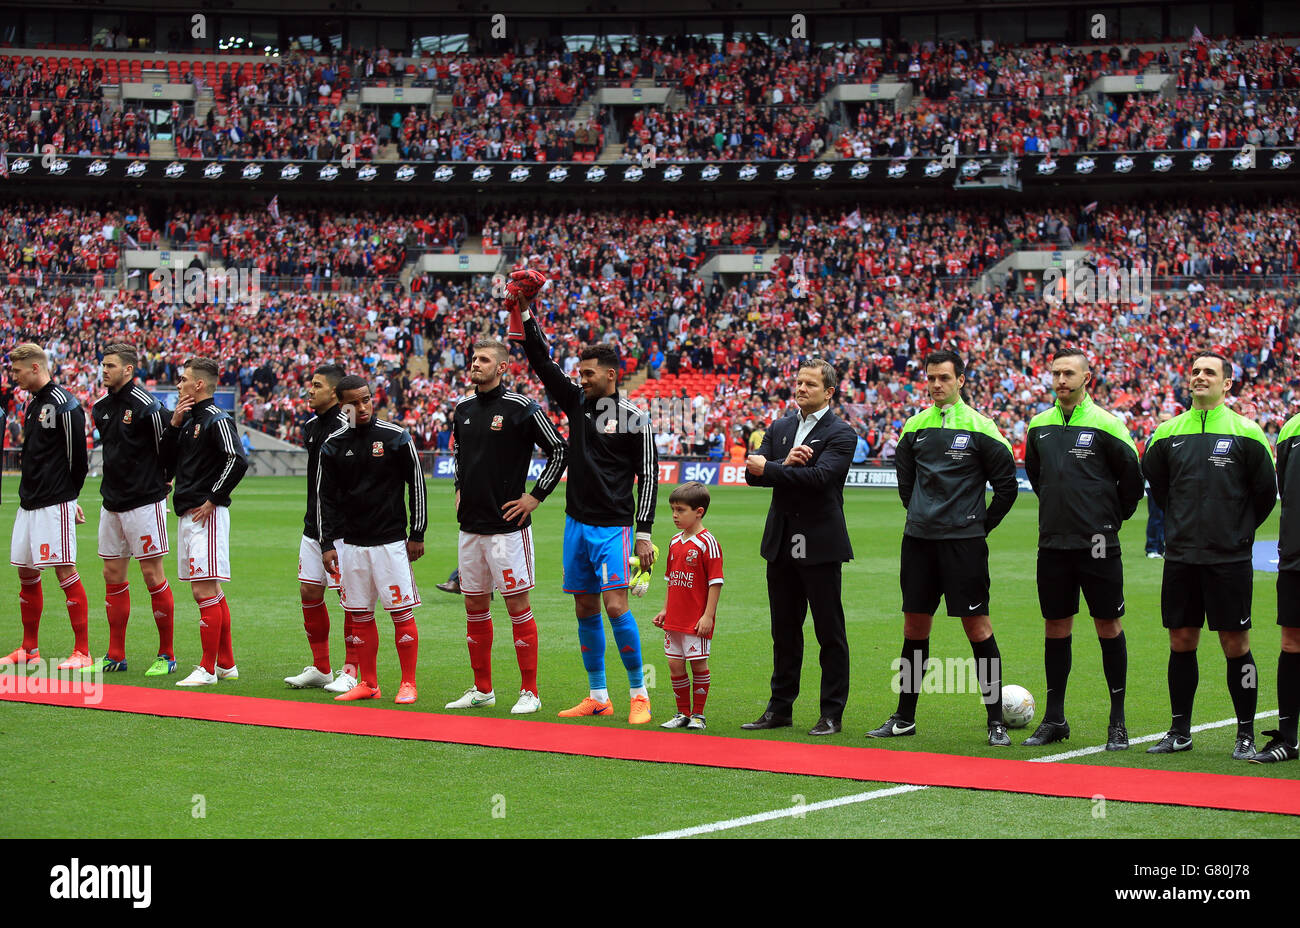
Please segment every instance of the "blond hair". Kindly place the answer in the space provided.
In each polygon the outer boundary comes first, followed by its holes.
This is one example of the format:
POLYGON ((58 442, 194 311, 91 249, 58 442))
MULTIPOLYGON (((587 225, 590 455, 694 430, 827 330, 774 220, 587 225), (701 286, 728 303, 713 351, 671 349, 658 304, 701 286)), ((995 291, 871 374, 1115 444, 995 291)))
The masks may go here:
POLYGON ((45 352, 37 343, 22 343, 12 349, 9 356, 12 364, 19 364, 36 361, 42 369, 48 371, 48 358, 45 352))

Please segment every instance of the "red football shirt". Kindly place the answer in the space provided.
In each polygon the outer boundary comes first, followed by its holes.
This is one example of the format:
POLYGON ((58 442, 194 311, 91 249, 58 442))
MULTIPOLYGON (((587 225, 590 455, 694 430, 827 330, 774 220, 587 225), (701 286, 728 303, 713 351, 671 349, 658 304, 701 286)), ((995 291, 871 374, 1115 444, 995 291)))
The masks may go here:
POLYGON ((707 605, 709 586, 723 583, 723 562, 720 547, 708 530, 702 530, 690 539, 685 539, 682 532, 673 537, 669 546, 667 565, 667 588, 665 630, 694 633, 696 625, 707 605))

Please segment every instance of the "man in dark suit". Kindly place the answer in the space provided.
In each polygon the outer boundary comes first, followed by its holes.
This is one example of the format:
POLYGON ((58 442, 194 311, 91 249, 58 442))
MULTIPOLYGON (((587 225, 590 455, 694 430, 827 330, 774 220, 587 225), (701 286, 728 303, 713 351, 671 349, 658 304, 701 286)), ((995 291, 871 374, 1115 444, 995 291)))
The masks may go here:
POLYGON ((746 481, 751 486, 768 486, 774 489, 760 550, 766 562, 774 658, 770 702, 760 718, 741 727, 750 730, 792 726, 793 705, 798 694, 803 655, 803 624, 810 605, 819 646, 822 672, 819 719, 809 735, 838 734, 849 687, 849 655, 841 597, 841 565, 853 557, 843 512, 843 487, 858 439, 852 428, 829 410, 839 379, 834 367, 822 359, 810 359, 798 369, 794 395, 800 413, 777 420, 767 430, 757 452, 747 458, 746 481))

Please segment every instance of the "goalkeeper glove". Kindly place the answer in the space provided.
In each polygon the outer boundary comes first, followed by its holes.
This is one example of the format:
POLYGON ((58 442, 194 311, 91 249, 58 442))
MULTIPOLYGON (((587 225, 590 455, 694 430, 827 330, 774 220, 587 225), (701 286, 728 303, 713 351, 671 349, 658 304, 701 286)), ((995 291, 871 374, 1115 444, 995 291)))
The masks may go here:
MULTIPOLYGON (((642 570, 639 556, 633 555, 630 560, 630 572, 631 577, 630 592, 637 597, 643 597, 647 591, 651 577, 650 569, 642 570)), ((657 545, 653 545, 654 559, 658 561, 660 550, 657 545)))
POLYGON ((507 298, 510 304, 507 339, 521 342, 524 338, 524 323, 523 310, 549 282, 548 278, 540 271, 528 269, 521 269, 512 272, 506 288, 507 298))

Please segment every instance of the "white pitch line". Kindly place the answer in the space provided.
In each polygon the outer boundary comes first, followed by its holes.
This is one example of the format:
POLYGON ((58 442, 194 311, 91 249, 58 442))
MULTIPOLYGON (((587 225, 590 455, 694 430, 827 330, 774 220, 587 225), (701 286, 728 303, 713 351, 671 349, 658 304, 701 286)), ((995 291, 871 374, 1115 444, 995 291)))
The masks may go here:
POLYGON ((672 831, 640 836, 641 839, 670 839, 687 837, 740 827, 777 819, 803 815, 810 812, 918 791, 927 790, 927 786, 906 784, 804 805, 798 805, 723 821, 672 831))
MULTIPOLYGON (((639 836, 642 839, 676 839, 717 832, 784 818, 803 817, 807 813, 880 799, 902 794, 927 790, 929 786, 904 784, 822 801, 806 805, 788 806, 766 812, 671 831, 639 836)), ((1102 752, 1106 748, 1101 745, 1045 756, 1030 758, 1030 762, 1054 762, 1102 752)), ((1236 717, 1194 726, 1191 730, 1195 733, 1236 724, 1236 717)), ((1166 732, 1162 732, 1131 739, 1130 744, 1153 742, 1163 738, 1166 732)), ((1255 714, 1256 720, 1278 715, 1278 709, 1255 714)))
MULTIPOLYGON (((1049 762, 1063 760, 1099 753, 1105 750, 1105 745, 1084 748, 1049 756, 1029 758, 1030 762, 1049 762)), ((1228 719, 1193 726, 1190 732, 1195 733, 1236 724, 1236 717, 1228 719)), ((1167 732, 1158 733, 1130 739, 1130 744, 1138 744, 1157 741, 1164 737, 1167 732)), ((1258 720, 1278 715, 1278 710, 1256 713, 1255 719, 1258 720)))

